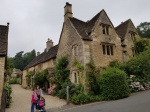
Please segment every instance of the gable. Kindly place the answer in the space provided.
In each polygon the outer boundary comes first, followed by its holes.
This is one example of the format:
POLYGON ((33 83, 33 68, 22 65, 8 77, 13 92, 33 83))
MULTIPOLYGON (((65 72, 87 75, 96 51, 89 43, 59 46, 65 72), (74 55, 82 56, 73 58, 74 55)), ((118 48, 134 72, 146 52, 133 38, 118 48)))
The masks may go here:
POLYGON ((128 31, 129 31, 137 33, 136 29, 132 21, 130 20, 128 27, 128 31))
POLYGON ((101 23, 113 26, 109 18, 104 10, 102 10, 100 14, 99 19, 100 23, 101 23))

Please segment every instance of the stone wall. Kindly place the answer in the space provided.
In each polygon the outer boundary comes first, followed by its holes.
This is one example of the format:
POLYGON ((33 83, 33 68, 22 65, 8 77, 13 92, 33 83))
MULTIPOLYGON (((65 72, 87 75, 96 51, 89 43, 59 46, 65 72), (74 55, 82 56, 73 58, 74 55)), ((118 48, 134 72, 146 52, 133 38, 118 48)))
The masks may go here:
POLYGON ((5 57, 0 57, 0 101, 1 103, 1 98, 3 89, 4 79, 4 71, 5 61, 5 57))
POLYGON ((131 37, 130 31, 131 32, 135 32, 136 34, 135 35, 135 39, 141 38, 140 37, 138 34, 138 33, 135 28, 132 22, 130 21, 127 31, 126 35, 125 36, 124 44, 126 45, 125 50, 127 51, 127 55, 128 59, 132 57, 133 57, 134 53, 133 52, 134 45, 134 41, 131 37))
POLYGON ((57 56, 58 59, 61 56, 67 56, 67 57, 69 61, 68 69, 70 70, 70 79, 72 80, 73 80, 72 78, 74 77, 72 76, 71 76, 74 71, 77 71, 77 69, 73 64, 74 60, 76 60, 82 65, 84 65, 84 61, 83 58, 84 54, 83 49, 83 44, 82 40, 80 36, 68 18, 64 23, 61 35, 59 42, 59 46, 57 56), (73 47, 76 46, 77 46, 78 51, 77 56, 74 56, 73 53, 73 47))
POLYGON ((117 60, 121 62, 122 62, 122 53, 121 40, 114 29, 113 25, 111 23, 105 14, 106 13, 102 13, 102 15, 99 15, 104 17, 100 17, 96 24, 94 29, 92 33, 91 32, 91 36, 93 40, 89 45, 89 48, 91 48, 90 52, 91 52, 92 59, 97 67, 106 67, 109 63, 110 61, 117 60), (103 50, 102 45, 112 45, 113 47, 113 55, 105 55, 103 54, 103 50), (109 25, 109 35, 103 34, 102 29, 102 24, 104 24, 104 23, 108 25, 109 25), (106 19, 103 19, 104 18, 106 19))

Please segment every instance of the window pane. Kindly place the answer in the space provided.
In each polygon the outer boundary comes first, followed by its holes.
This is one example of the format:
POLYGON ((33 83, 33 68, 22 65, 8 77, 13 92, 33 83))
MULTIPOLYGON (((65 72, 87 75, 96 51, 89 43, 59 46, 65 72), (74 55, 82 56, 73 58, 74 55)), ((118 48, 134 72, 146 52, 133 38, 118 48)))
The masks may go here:
POLYGON ((110 27, 106 26, 106 34, 109 35, 109 28, 110 27))
POLYGON ((112 56, 113 54, 113 46, 110 46, 111 54, 112 56))
POLYGON ((75 80, 74 78, 76 84, 77 82, 77 75, 78 74, 74 73, 74 76, 75 80))
POLYGON ((74 47, 74 55, 77 56, 77 47, 74 47))
POLYGON ((104 56, 106 54, 105 45, 102 45, 103 52, 104 56))
POLYGON ((103 34, 106 34, 105 30, 105 26, 103 24, 102 27, 103 34))
POLYGON ((110 55, 110 48, 107 44, 107 55, 110 55))

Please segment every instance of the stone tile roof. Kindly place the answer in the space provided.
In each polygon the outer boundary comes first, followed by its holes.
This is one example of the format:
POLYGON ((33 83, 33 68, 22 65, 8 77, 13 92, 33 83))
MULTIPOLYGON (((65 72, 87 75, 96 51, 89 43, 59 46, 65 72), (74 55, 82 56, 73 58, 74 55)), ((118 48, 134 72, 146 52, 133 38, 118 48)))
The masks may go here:
POLYGON ((9 27, 7 26, 0 25, 0 56, 6 56, 7 55, 8 41, 8 31, 9 27))
POLYGON ((71 18, 69 18, 72 23, 80 35, 80 37, 81 35, 83 40, 87 40, 91 41, 93 39, 89 37, 90 33, 91 33, 92 29, 94 26, 100 15, 100 12, 89 21, 85 22, 73 17, 71 18))
POLYGON ((48 60, 56 58, 58 47, 58 45, 57 45, 55 46, 54 46, 48 50, 48 53, 46 50, 42 53, 34 58, 24 69, 24 70, 28 68, 32 67, 38 64, 48 61, 48 60))
POLYGON ((129 23, 131 20, 129 18, 128 20, 122 23, 115 28, 116 31, 119 36, 122 40, 124 39, 128 28, 129 23))

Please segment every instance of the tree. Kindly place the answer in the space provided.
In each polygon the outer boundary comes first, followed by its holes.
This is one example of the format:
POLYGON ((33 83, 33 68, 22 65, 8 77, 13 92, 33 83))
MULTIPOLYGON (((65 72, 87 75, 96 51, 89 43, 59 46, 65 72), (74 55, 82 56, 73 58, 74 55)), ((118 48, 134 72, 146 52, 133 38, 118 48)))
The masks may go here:
POLYGON ((16 54, 14 58, 14 67, 18 69, 23 70, 24 66, 24 64, 23 55, 24 51, 23 51, 16 53, 16 54))
POLYGON ((146 81, 150 81, 150 59, 149 61, 150 53, 150 48, 142 52, 138 55, 129 60, 128 62, 123 65, 123 69, 125 70, 128 75, 134 75, 146 81))
POLYGON ((144 38, 150 38, 150 22, 141 22, 143 23, 139 23, 141 24, 137 26, 137 30, 140 36, 144 38))
POLYGON ((34 49, 30 52, 28 52, 23 55, 24 65, 24 67, 28 65, 36 56, 36 51, 34 49))
POLYGON ((11 57, 7 57, 7 72, 10 73, 13 71, 14 66, 13 62, 13 58, 11 57))
POLYGON ((135 44, 136 53, 139 54, 139 53, 144 51, 148 49, 150 46, 150 40, 145 38, 146 39, 136 39, 134 44, 135 44))
POLYGON ((13 60, 13 64, 15 68, 22 70, 36 57, 36 53, 34 49, 30 52, 28 52, 24 54, 23 55, 24 51, 23 51, 16 53, 16 54, 13 60))

